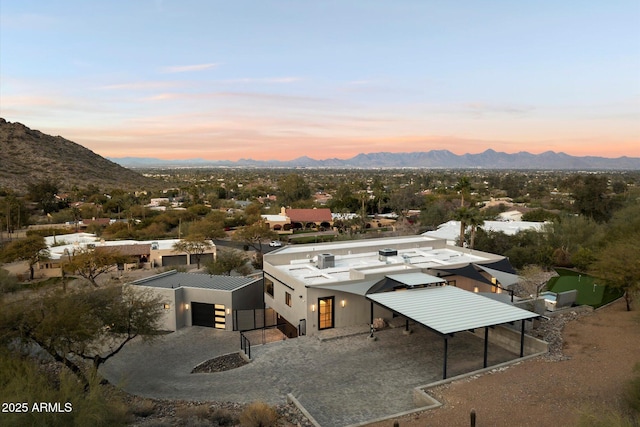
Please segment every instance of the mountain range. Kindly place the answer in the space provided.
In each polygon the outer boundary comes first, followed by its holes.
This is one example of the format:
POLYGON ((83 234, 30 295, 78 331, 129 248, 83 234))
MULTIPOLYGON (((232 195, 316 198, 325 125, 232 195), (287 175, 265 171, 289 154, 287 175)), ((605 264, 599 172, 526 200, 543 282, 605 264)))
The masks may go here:
POLYGON ((489 149, 481 153, 457 155, 448 150, 433 150, 425 152, 395 153, 388 152, 362 153, 348 159, 333 158, 318 160, 304 156, 290 161, 241 159, 237 161, 214 161, 196 158, 183 160, 166 160, 154 158, 139 158, 133 157, 109 158, 114 162, 127 167, 136 168, 164 168, 243 167, 266 168, 356 168, 364 169, 385 168, 469 169, 554 170, 640 170, 640 157, 628 157, 610 158, 591 156, 572 156, 562 152, 547 151, 540 154, 521 152, 510 154, 489 149))
POLYGON ((12 123, 0 118, 0 189, 10 189, 20 193, 26 191, 29 185, 44 181, 49 181, 67 190, 74 187, 85 188, 90 184, 96 185, 100 188, 107 189, 117 188, 124 189, 152 188, 159 185, 155 181, 144 177, 138 173, 106 159, 78 144, 59 136, 48 135, 16 122, 12 123))

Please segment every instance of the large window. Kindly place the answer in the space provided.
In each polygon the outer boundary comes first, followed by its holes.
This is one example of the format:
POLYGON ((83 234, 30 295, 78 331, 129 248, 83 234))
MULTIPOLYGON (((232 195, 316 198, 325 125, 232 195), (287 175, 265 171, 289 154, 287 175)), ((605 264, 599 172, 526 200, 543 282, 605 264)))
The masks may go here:
POLYGON ((286 305, 291 307, 292 303, 291 295, 290 293, 285 291, 285 301, 286 305))
POLYGON ((324 298, 319 298, 318 301, 319 310, 318 311, 318 330, 326 329, 334 327, 334 297, 326 297, 324 298))
POLYGON ((265 293, 266 293, 272 297, 274 296, 274 282, 265 276, 264 279, 264 289, 265 293))

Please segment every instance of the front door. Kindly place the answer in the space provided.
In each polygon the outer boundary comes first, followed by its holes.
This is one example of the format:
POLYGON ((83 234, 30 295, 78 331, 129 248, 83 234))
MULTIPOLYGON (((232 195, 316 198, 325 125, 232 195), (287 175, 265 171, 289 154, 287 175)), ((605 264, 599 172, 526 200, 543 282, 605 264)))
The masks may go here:
POLYGON ((319 308, 318 313, 319 318, 318 320, 319 330, 328 329, 334 327, 334 297, 326 297, 324 298, 318 298, 318 304, 319 308))

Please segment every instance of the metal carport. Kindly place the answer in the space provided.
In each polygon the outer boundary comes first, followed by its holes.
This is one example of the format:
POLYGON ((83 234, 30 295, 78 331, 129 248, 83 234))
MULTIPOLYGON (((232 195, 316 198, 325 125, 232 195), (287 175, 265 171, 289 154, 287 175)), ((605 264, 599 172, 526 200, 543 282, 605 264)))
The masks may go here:
POLYGON ((398 291, 367 294, 366 298, 375 303, 422 325, 444 338, 443 380, 447 378, 447 365, 448 339, 453 337, 455 333, 485 328, 484 359, 484 367, 487 367, 488 329, 497 325, 521 321, 520 357, 524 356, 524 321, 538 317, 538 314, 487 298, 480 295, 451 286, 431 286, 398 291))

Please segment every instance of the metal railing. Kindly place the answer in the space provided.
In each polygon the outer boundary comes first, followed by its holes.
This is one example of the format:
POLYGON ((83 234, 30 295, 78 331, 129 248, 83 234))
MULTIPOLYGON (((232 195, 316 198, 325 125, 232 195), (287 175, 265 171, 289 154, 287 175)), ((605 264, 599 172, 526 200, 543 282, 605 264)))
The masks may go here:
POLYGON ((249 359, 251 359, 251 344, 248 338, 241 332, 240 335, 240 343, 241 351, 242 349, 249 359))

